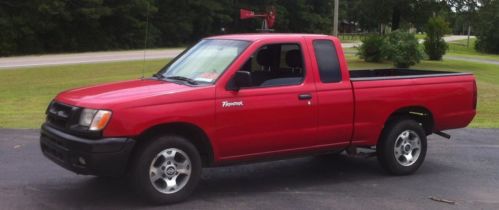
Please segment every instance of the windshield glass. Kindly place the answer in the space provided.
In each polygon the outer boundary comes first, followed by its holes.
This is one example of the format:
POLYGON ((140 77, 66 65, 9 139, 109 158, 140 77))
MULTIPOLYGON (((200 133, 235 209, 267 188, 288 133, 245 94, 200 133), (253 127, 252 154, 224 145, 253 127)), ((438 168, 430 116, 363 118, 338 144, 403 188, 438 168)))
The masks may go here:
POLYGON ((159 72, 160 76, 167 79, 180 79, 193 81, 197 83, 213 83, 225 70, 242 52, 250 43, 246 41, 234 40, 227 40, 205 39, 198 43, 178 57, 159 72))

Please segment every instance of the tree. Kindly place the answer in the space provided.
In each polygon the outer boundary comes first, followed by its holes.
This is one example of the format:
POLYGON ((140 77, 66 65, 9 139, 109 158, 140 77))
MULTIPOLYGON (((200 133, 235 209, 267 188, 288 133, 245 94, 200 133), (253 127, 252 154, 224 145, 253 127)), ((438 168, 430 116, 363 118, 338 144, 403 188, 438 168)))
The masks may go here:
POLYGON ((362 59, 367 62, 381 62, 384 56, 383 47, 384 49, 385 44, 385 40, 384 36, 378 35, 372 35, 363 40, 361 45, 358 47, 358 51, 357 55, 362 59))
POLYGON ((455 10, 454 17, 455 21, 454 22, 454 33, 466 34, 471 33, 472 26, 476 25, 478 21, 477 14, 481 4, 482 4, 488 0, 446 0, 447 4, 455 10))
POLYGON ((499 0, 491 1, 484 4, 482 9, 479 12, 479 16, 480 22, 476 30, 477 36, 476 49, 483 52, 499 54, 499 0))
POLYGON ((17 45, 15 41, 16 36, 13 23, 12 17, 9 13, 9 11, 13 9, 15 1, 0 1, 0 27, 2 31, 0 37, 0 56, 3 56, 11 54, 16 51, 17 45))
MULTIPOLYGON (((53 52, 87 51, 144 48, 146 26, 149 30, 148 45, 153 47, 175 46, 189 44, 203 37, 223 33, 254 32, 262 23, 256 19, 240 21, 238 12, 241 7, 261 12, 274 5, 277 11, 276 31, 281 32, 312 33, 331 33, 333 0, 188 0, 184 1, 174 0, 6 0, 0 0, 0 55, 8 55, 53 52)), ((433 14, 454 18, 453 23, 462 24, 458 21, 468 19, 454 16, 449 4, 463 14, 468 11, 475 11, 479 4, 473 4, 475 0, 343 0, 340 3, 340 20, 355 24, 364 31, 379 32, 382 26, 390 26, 394 29, 416 27, 419 31, 433 14)), ((492 0, 480 0, 482 5, 492 0)))
POLYGON ((418 63, 422 58, 422 53, 419 47, 419 44, 417 39, 413 33, 406 32, 398 30, 390 33, 387 37, 385 46, 383 50, 386 54, 387 58, 393 62, 395 67, 402 68, 407 68, 418 63))
POLYGON ((444 35, 450 32, 450 29, 448 23, 442 17, 436 16, 431 18, 430 18, 425 28, 426 36, 424 44, 424 49, 430 60, 441 60, 443 56, 448 48, 447 43, 443 40, 444 35))
POLYGON ((9 55, 23 53, 36 53, 43 50, 42 42, 39 42, 37 35, 37 30, 42 26, 36 21, 40 19, 37 13, 37 6, 28 2, 12 0, 1 0, 0 5, 0 55, 9 55))
POLYGON ((406 15, 407 21, 411 23, 413 27, 414 27, 419 31, 423 31, 429 19, 434 16, 439 16, 445 19, 449 19, 452 12, 452 8, 444 1, 432 0, 420 0, 414 2, 411 6, 411 10, 406 15))

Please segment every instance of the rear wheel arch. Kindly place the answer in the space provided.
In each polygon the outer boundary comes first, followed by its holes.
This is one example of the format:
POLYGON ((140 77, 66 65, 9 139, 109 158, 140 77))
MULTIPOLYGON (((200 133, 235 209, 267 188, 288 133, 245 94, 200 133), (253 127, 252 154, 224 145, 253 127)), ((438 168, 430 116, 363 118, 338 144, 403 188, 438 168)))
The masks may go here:
POLYGON ((428 108, 421 106, 406 106, 408 107, 403 107, 396 110, 389 115, 385 121, 384 125, 386 129, 387 125, 395 120, 399 120, 402 118, 407 118, 412 119, 421 124, 427 136, 433 132, 434 125, 435 127, 434 117, 432 113, 428 108))
POLYGON ((137 142, 133 153, 138 150, 137 148, 147 144, 155 137, 161 135, 176 135, 181 136, 185 138, 191 142, 196 148, 199 152, 201 156, 203 166, 207 166, 211 165, 214 159, 213 148, 210 140, 206 133, 200 127, 196 125, 191 123, 181 122, 170 123, 160 124, 149 128, 144 131, 137 137, 136 136, 137 142))

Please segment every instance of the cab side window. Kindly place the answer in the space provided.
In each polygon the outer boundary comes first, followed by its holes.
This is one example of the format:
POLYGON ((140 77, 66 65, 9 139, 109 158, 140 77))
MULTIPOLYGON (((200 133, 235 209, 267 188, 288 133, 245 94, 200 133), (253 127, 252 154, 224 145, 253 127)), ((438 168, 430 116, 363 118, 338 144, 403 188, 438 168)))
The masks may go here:
POLYGON ((252 81, 252 85, 249 87, 266 87, 301 84, 304 78, 305 72, 303 61, 303 57, 300 45, 296 44, 273 44, 269 45, 266 45, 257 50, 239 71, 246 71, 250 73, 252 81))
POLYGON ((313 43, 316 58, 319 71, 320 79, 322 83, 333 83, 338 82, 342 80, 339 61, 334 43, 330 40, 314 40, 313 43))

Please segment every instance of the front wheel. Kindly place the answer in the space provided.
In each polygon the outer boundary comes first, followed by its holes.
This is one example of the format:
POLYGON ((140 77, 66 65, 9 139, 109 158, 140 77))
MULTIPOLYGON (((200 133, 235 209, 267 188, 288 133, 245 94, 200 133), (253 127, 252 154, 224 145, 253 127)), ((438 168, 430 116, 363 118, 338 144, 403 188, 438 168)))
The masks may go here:
POLYGON ((427 141, 424 129, 422 127, 419 123, 411 119, 401 118, 390 122, 384 130, 377 146, 377 156, 382 167, 390 173, 396 175, 407 175, 415 172, 422 164, 425 158, 427 147, 427 141))
POLYGON ((198 150, 186 139, 179 136, 171 136, 167 135, 152 139, 150 143, 140 148, 134 160, 134 163, 131 169, 131 178, 135 187, 139 194, 156 203, 161 204, 178 202, 187 198, 194 190, 200 178, 202 169, 201 164, 201 160, 198 150))

